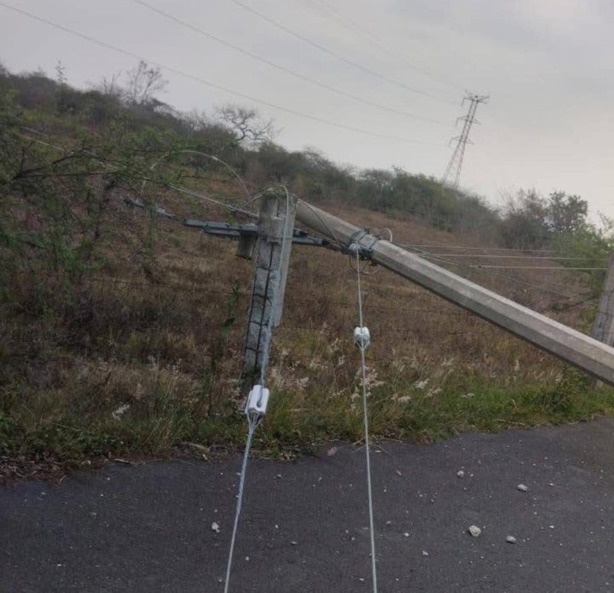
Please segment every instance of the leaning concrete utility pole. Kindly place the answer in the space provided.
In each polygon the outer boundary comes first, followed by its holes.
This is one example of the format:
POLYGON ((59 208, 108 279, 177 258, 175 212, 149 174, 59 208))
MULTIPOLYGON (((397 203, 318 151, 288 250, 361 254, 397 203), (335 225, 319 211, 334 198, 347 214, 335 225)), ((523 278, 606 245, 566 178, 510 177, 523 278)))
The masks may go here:
POLYGON ((263 195, 258 223, 258 238, 255 246, 252 297, 249 313, 242 375, 245 383, 244 388, 252 387, 248 382, 257 376, 267 359, 273 329, 280 324, 283 308, 283 303, 291 250, 296 204, 296 198, 290 195, 282 195, 278 192, 270 191, 263 195))
POLYGON ((296 216, 297 220, 321 234, 346 245, 356 244, 363 254, 376 263, 410 280, 469 311, 575 366, 606 383, 614 386, 614 348, 529 309, 435 265, 385 240, 380 240, 355 226, 320 209, 299 201, 296 216))

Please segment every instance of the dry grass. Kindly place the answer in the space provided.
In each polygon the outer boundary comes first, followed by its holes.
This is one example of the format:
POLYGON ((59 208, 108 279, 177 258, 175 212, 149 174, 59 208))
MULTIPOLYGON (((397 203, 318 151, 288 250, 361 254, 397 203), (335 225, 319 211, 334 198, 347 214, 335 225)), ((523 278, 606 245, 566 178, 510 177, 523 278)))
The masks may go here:
MULTIPOLYGON (((6 460, 44 459, 76 464, 93 457, 168 453, 179 443, 189 441, 209 446, 241 443, 244 427, 237 398, 244 326, 249 299, 251 264, 234 256, 234 245, 164 221, 157 222, 155 249, 145 259, 135 256, 136 237, 145 233, 142 211, 122 212, 117 224, 125 240, 109 245, 105 265, 88 276, 68 300, 40 288, 53 278, 16 277, 12 290, 13 300, 3 307, 1 318, 0 455, 6 460)), ((549 356, 386 271, 369 267, 364 277, 365 321, 372 333, 372 345, 367 354, 373 432, 376 436, 428 440, 469 429, 494 430, 504 427, 585 419, 614 410, 611 390, 594 390, 588 381, 549 356)), ((298 246, 293 252, 283 323, 276 334, 268 378, 273 389, 270 412, 258 436, 261 449, 286 452, 326 439, 361 440, 358 353, 350 338, 357 321, 355 272, 344 255, 298 246)), ((471 268, 471 274, 492 289, 585 331, 591 315, 588 304, 565 309, 571 299, 582 300, 585 289, 582 277, 570 272, 493 274, 471 268), (553 294, 552 285, 561 286, 561 294, 553 294)), ((409 220, 394 220, 371 211, 331 209, 359 225, 392 229, 398 243, 479 246, 479 239, 441 232, 409 220)), ((223 220, 221 213, 205 213, 184 205, 181 215, 223 220)), ((181 202, 167 197, 170 209, 181 210, 181 202)))

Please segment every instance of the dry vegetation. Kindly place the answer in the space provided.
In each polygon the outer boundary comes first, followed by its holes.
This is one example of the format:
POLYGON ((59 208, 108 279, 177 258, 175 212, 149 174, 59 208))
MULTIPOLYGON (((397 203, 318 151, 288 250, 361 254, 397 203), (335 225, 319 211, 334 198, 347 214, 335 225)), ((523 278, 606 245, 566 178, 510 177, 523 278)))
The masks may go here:
MULTIPOLYGON (((68 191, 92 197, 93 204, 105 203, 93 229, 86 227, 66 241, 54 235, 27 185, 14 183, 3 204, 6 217, 21 234, 3 236, 0 252, 3 260, 0 317, 0 476, 29 475, 59 466, 82 465, 96 459, 163 455, 187 449, 205 455, 242 444, 245 428, 237 391, 251 278, 251 263, 235 257, 232 241, 214 238, 123 203, 122 197, 143 195, 140 164, 132 161, 108 183, 88 173, 88 186, 71 187, 53 169, 47 190, 63 205, 68 191), (83 268, 69 258, 89 246, 85 239, 91 231, 96 248, 83 268), (45 237, 44 245, 28 238, 45 237)), ((614 410, 611 389, 595 389, 587 378, 541 352, 385 270, 368 265, 364 274, 365 318, 373 339, 367 356, 372 428, 376 437, 428 441, 469 429, 486 430, 588 419, 614 410)), ((362 423, 359 405, 359 354, 351 339, 357 322, 356 273, 345 255, 314 248, 294 247, 283 321, 275 336, 268 378, 273 391, 269 414, 258 432, 257 447, 271 454, 288 455, 328 439, 362 440, 362 423)), ((491 270, 459 265, 448 255, 439 263, 485 286, 581 330, 589 332, 595 303, 587 278, 574 271, 491 270)), ((398 244, 427 245, 430 253, 448 254, 460 246, 476 256, 490 252, 483 236, 440 230, 409 214, 386 215, 336 200, 318 205, 363 227, 391 229, 398 244)), ((228 211, 178 195, 152 182, 147 189, 148 203, 160 204, 181 217, 228 220, 228 211)), ((184 182, 220 200, 236 200, 236 180, 213 175, 190 178, 199 171, 180 162, 184 182)), ((70 205, 69 230, 89 214, 92 203, 76 201, 70 205)), ((155 155, 146 153, 146 174, 155 155)), ((113 135, 113 151, 124 142, 113 135)), ((461 260, 466 263, 483 263, 478 257, 461 260)), ((557 265, 555 261, 537 260, 542 265, 557 265)), ((161 141, 152 135, 146 146, 161 141)), ((125 161, 133 153, 126 144, 125 161)))
MULTIPOLYGON (((79 300, 68 305, 45 295, 45 314, 23 308, 17 316, 4 316, 2 354, 5 370, 13 373, 2 392, 4 406, 12 411, 6 431, 19 446, 5 463, 15 471, 23 471, 33 459, 40 463, 81 463, 100 456, 160 455, 186 447, 203 452, 189 443, 211 448, 231 447, 242 442, 244 428, 238 396, 238 381, 251 276, 251 264, 234 256, 234 244, 164 221, 159 225, 154 272, 139 273, 121 249, 108 253, 107 267, 83 283, 79 300)), ((428 441, 468 429, 495 430, 505 427, 585 419, 612 411, 611 392, 594 390, 586 379, 547 355, 381 268, 367 267, 364 274, 365 320, 374 338, 367 355, 373 433, 379 437, 428 441)), ((283 322, 276 335, 268 379, 274 391, 270 411, 257 439, 261 450, 286 455, 327 439, 361 440, 362 428, 359 401, 359 356, 351 338, 357 318, 355 273, 346 256, 315 248, 296 247, 293 254, 283 322)), ((460 245, 464 237, 436 231, 410 221, 398 222, 365 210, 344 211, 346 219, 394 229, 398 242, 460 245)), ((491 288, 514 295, 518 282, 493 276, 482 278, 491 288)), ((574 273, 563 271, 550 278, 539 277, 539 284, 566 283, 569 295, 574 273)), ((570 308, 559 316, 585 330, 582 307, 570 308)), ((136 229, 145 214, 138 210, 121 212, 136 229)), ((549 294, 550 314, 562 303, 549 294)), ((21 278, 20 290, 36 290, 21 278)), ((544 305, 539 296, 527 305, 544 305)))

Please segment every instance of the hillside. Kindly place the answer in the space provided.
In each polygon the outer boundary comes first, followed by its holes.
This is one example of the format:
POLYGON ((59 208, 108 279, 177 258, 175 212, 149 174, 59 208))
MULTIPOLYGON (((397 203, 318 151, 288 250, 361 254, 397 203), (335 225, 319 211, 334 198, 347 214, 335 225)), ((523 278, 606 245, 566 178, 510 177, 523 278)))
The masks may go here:
MULTIPOLYGON (((164 455, 189 451, 207 456, 241 442, 244 431, 238 384, 252 264, 235 256, 233 241, 205 235, 158 214, 159 207, 181 219, 246 221, 239 209, 257 212, 262 187, 283 184, 300 197, 369 229, 390 229, 395 242, 508 297, 588 333, 602 277, 563 267, 561 255, 584 249, 600 265, 611 244, 592 227, 569 228, 570 234, 554 233, 547 220, 531 234, 510 231, 526 227, 527 207, 503 216, 475 197, 439 185, 435 180, 403 172, 353 171, 336 166, 314 151, 291 153, 270 141, 246 148, 232 128, 206 120, 195 122, 153 104, 131 105, 97 91, 81 92, 38 75, 16 76, 4 72, 0 78, 1 295, 0 308, 0 476, 28 475, 109 458, 164 455)), ((374 340, 367 359, 375 436, 426 441, 467 429, 495 430, 505 427, 583 419, 613 411, 612 391, 595 389, 585 377, 520 341, 386 271, 368 265, 364 274, 365 318, 374 340)), ((317 248, 296 246, 293 251, 283 322, 275 337, 269 379, 274 393, 270 412, 257 437, 259 449, 284 456, 328 439, 361 440, 362 420, 357 404, 358 354, 350 339, 357 322, 356 275, 346 256, 317 248)))

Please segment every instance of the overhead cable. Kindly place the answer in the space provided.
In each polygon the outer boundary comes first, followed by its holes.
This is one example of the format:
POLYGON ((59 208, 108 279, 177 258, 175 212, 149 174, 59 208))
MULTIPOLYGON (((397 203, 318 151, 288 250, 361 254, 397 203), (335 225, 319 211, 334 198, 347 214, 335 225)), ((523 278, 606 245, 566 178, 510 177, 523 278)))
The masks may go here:
POLYGON ((437 253, 436 255, 440 257, 470 258, 503 259, 514 259, 537 260, 564 261, 594 261, 595 258, 587 257, 547 256, 521 255, 484 254, 450 253, 437 253))
POLYGON ((239 0, 230 0, 231 2, 261 19, 312 46, 323 52, 356 68, 390 84, 403 88, 409 92, 427 97, 433 99, 441 101, 439 97, 428 92, 412 87, 394 79, 390 78, 355 61, 351 60, 328 48, 293 30, 279 22, 267 16, 244 3, 239 0))
POLYGON ((358 102, 368 106, 373 107, 401 116, 428 123, 445 126, 450 126, 452 122, 446 122, 425 117, 402 110, 397 109, 366 99, 324 83, 285 67, 270 60, 238 46, 212 34, 165 11, 159 9, 142 0, 133 0, 131 1, 142 6, 184 27, 188 28, 196 33, 232 49, 250 58, 287 74, 316 86, 358 102))
POLYGON ((33 14, 27 11, 0 1, 0 6, 21 14, 27 17, 105 48, 122 54, 137 60, 146 62, 167 71, 217 90, 254 102, 285 113, 337 128, 362 134, 368 136, 410 144, 415 144, 437 146, 444 146, 446 144, 426 141, 412 140, 392 135, 383 134, 351 126, 285 107, 212 82, 200 77, 195 76, 178 69, 144 57, 131 51, 116 46, 55 22, 33 14))
POLYGON ((357 287, 357 299, 359 318, 359 326, 355 328, 354 333, 355 344, 359 347, 361 358, 361 380, 364 436, 368 502, 368 507, 372 581, 373 592, 378 593, 377 576, 374 513, 372 479, 370 452, 370 437, 369 424, 368 401, 369 394, 367 384, 367 367, 365 357, 365 352, 370 343, 370 336, 368 328, 364 326, 362 290, 361 285, 361 272, 360 247, 358 243, 353 243, 350 247, 354 248, 356 261, 357 287))
POLYGON ((472 268, 481 269, 507 269, 530 270, 547 270, 564 272, 571 271, 604 271, 609 268, 603 267, 578 267, 556 266, 540 266, 512 265, 508 266, 504 265, 477 264, 448 262, 452 265, 461 265, 472 268))
MULTIPOLYGON (((174 184, 166 182, 162 182, 152 178, 144 176, 138 176, 137 178, 144 182, 147 182, 174 190, 175 191, 210 203, 228 210, 233 214, 241 214, 251 218, 258 218, 258 215, 245 209, 215 199, 196 191, 174 184)), ((67 152, 67 148, 23 135, 23 138, 28 139, 29 141, 53 148, 60 151, 67 152)), ((92 151, 87 150, 83 153, 98 161, 103 167, 107 167, 111 173, 118 171, 112 169, 110 164, 102 160, 92 151)), ((44 136, 48 135, 26 127, 24 129, 32 133, 37 133, 44 136)))
POLYGON ((473 247, 462 245, 432 244, 408 244, 394 243, 399 247, 406 248, 444 249, 458 249, 482 251, 495 251, 531 253, 555 253, 556 251, 552 249, 529 249, 509 248, 487 247, 473 247))
MULTIPOLYGON (((491 269, 489 273, 493 275, 498 276, 514 284, 518 284, 566 299, 573 299, 573 295, 565 294, 556 289, 538 285, 515 276, 513 276, 508 273, 495 271, 491 269)), ((463 262, 456 262, 445 258, 441 258, 434 254, 416 253, 421 257, 432 260, 437 264, 444 264, 472 269, 478 271, 487 272, 483 268, 472 266, 463 262)))
MULTIPOLYGON (((321 0, 317 2, 313 0, 302 0, 318 10, 324 9, 329 16, 341 24, 347 29, 360 35, 372 44, 377 46, 385 53, 399 60, 409 68, 427 77, 436 82, 441 83, 462 93, 466 92, 464 88, 415 65, 397 51, 390 48, 380 39, 369 31, 365 30, 348 17, 343 15, 327 3, 321 0)), ((458 105, 458 101, 451 101, 442 98, 441 101, 454 105, 458 105)))

